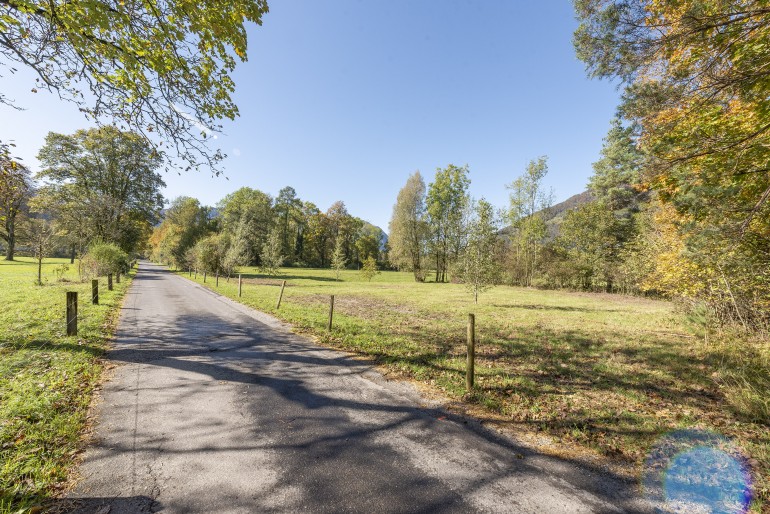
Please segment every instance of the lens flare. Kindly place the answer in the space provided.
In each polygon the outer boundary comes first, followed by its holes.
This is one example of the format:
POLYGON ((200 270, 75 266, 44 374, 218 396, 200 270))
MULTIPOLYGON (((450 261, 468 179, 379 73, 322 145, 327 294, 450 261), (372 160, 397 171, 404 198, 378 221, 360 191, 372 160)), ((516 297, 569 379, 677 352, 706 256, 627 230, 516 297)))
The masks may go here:
POLYGON ((728 439, 716 433, 700 430, 691 429, 672 432, 663 437, 655 446, 647 459, 643 477, 644 494, 660 511, 676 513, 738 514, 747 512, 753 496, 749 471, 745 459, 737 447, 728 439))

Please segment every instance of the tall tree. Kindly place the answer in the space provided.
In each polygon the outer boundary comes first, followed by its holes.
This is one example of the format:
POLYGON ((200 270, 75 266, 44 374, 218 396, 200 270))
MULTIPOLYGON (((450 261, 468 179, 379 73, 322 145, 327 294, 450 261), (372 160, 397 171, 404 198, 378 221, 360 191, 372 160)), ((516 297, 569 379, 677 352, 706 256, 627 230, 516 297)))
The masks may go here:
POLYGON ((261 263, 263 248, 274 222, 273 201, 270 195, 258 190, 247 187, 243 187, 224 197, 217 205, 219 210, 219 218, 222 224, 221 230, 230 237, 234 236, 238 230, 242 230, 242 237, 245 237, 246 250, 249 256, 253 258, 252 262, 261 263))
MULTIPOLYGON (((621 111, 626 118, 640 126, 640 143, 648 158, 646 177, 661 200, 674 207, 686 246, 705 273, 699 279, 709 283, 723 282, 722 274, 745 284, 745 298, 758 318, 766 317, 770 291, 765 280, 749 269, 766 269, 770 262, 770 170, 770 54, 767 49, 770 20, 766 3, 734 0, 632 1, 578 0, 574 3, 580 24, 573 40, 579 57, 586 62, 589 76, 620 79, 626 86, 621 111)), ((683 283, 683 293, 692 288, 683 283)))
POLYGON ((6 243, 6 251, 5 260, 12 261, 14 257, 17 237, 17 223, 18 217, 22 212, 26 202, 32 194, 33 189, 30 171, 19 162, 8 157, 0 157, 0 221, 2 225, 0 229, 0 236, 6 243))
POLYGON ((390 259, 398 268, 410 270, 414 273, 415 281, 422 282, 425 278, 424 260, 428 233, 427 216, 425 204, 426 187, 421 175, 418 170, 409 177, 405 185, 399 192, 389 225, 389 235, 390 259))
POLYGON ((460 167, 450 164, 444 169, 437 169, 434 181, 429 185, 426 200, 426 205, 430 230, 430 246, 436 266, 436 282, 443 282, 447 280, 447 271, 452 260, 458 257, 464 245, 465 227, 464 219, 470 199, 467 191, 470 184, 468 176, 469 170, 467 165, 460 167))
POLYGON ((294 188, 287 186, 280 190, 275 200, 275 210, 279 217, 281 230, 281 237, 284 255, 296 256, 296 248, 291 246, 296 242, 291 240, 290 235, 290 225, 292 221, 296 222, 302 207, 302 202, 297 196, 294 188))
POLYGON ((117 243, 125 252, 132 252, 147 237, 149 229, 157 222, 164 201, 160 190, 166 184, 156 171, 160 164, 159 158, 150 146, 137 134, 121 131, 112 126, 78 131, 72 135, 49 133, 38 156, 43 168, 37 176, 46 183, 40 189, 38 202, 52 212, 62 225, 62 229, 70 234, 83 231, 86 238, 97 237, 105 241, 117 243))
MULTIPOLYGON (((264 0, 199 1, 175 0, 0 0, 0 66, 8 68, 12 76, 13 68, 19 65, 33 69, 36 79, 29 87, 55 92, 60 98, 73 102, 91 119, 125 126, 144 136, 160 152, 164 141, 170 142, 170 148, 191 167, 203 166, 218 173, 217 163, 223 158, 221 152, 208 149, 207 134, 218 129, 218 120, 236 118, 238 110, 231 97, 235 87, 231 75, 238 59, 246 61, 247 34, 244 24, 250 21, 259 24, 268 7, 264 0)), ((12 103, 10 99, 0 94, 0 103, 12 103)))
POLYGON ((153 257, 160 262, 168 262, 169 258, 176 268, 182 269, 192 266, 190 251, 198 241, 213 231, 213 227, 210 217, 210 209, 201 205, 197 199, 186 197, 178 197, 172 201, 160 225, 155 228, 150 239, 153 257))
POLYGON ((460 277, 473 294, 474 298, 474 303, 478 304, 478 297, 480 293, 499 283, 501 274, 500 254, 501 242, 499 235, 499 221, 492 205, 483 198, 475 205, 468 227, 468 240, 458 265, 460 277))
POLYGON ((510 192, 509 198, 510 204, 508 211, 508 217, 511 225, 510 240, 510 255, 512 278, 514 283, 525 286, 530 286, 540 263, 541 253, 548 234, 545 219, 546 209, 550 208, 552 195, 544 189, 542 182, 548 171, 547 158, 544 156, 529 162, 524 173, 507 186, 510 192))

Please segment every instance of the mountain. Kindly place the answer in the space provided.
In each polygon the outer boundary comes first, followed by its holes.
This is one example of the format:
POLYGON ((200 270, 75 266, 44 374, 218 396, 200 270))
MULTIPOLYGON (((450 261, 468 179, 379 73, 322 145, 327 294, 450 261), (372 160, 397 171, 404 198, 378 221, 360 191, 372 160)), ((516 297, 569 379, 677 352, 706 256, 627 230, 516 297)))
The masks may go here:
MULTIPOLYGON (((589 191, 585 191, 572 196, 561 202, 539 212, 543 213, 547 225, 550 239, 558 235, 560 225, 568 211, 575 209, 594 200, 593 196, 589 191)), ((507 226, 500 231, 500 235, 507 236, 513 227, 507 226)))

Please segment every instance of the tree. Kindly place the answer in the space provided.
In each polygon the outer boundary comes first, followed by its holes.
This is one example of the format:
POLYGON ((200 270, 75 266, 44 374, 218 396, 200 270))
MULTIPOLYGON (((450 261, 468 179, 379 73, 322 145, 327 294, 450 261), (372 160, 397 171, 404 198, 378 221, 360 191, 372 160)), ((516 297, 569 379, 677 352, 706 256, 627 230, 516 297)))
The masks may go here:
POLYGON ((49 255, 53 245, 56 232, 52 223, 43 217, 39 218, 30 218, 27 222, 27 227, 25 231, 27 235, 27 240, 38 263, 37 284, 42 285, 42 260, 49 255))
POLYGON ((508 218, 511 225, 510 238, 510 254, 512 278, 513 282, 525 286, 530 286, 540 263, 541 253, 548 234, 545 219, 545 210, 551 206, 551 194, 543 189, 542 182, 548 171, 547 158, 544 156, 529 162, 524 174, 519 177, 507 186, 510 192, 509 198, 510 204, 508 211, 508 218))
POLYGON ((770 18, 764 2, 684 0, 680 2, 581 0, 574 2, 580 25, 574 37, 578 57, 585 61, 590 76, 620 79, 626 85, 621 111, 624 117, 639 127, 639 143, 646 156, 646 179, 661 200, 674 208, 675 223, 690 255, 705 274, 690 274, 707 283, 724 282, 725 270, 732 270, 734 282, 744 283, 747 303, 755 305, 749 309, 758 319, 766 318, 770 292, 767 281, 751 269, 766 269, 770 262, 767 250, 770 227, 770 171, 770 125, 767 112, 770 105, 770 54, 766 50, 770 18))
POLYGON ((335 243, 335 245, 331 260, 331 267, 335 273, 335 279, 339 281, 340 272, 346 268, 348 262, 345 256, 344 249, 344 241, 342 237, 338 237, 335 243))
POLYGON ((146 238, 150 229, 158 220, 164 201, 160 190, 165 184, 156 170, 161 162, 150 146, 137 134, 121 131, 111 125, 97 129, 79 130, 73 135, 49 133, 38 157, 44 167, 37 176, 47 183, 39 189, 38 205, 53 213, 64 232, 89 241, 95 239, 116 243, 126 252, 134 251, 146 238))
POLYGON ((426 200, 426 207, 430 232, 429 244, 436 264, 436 282, 443 282, 447 280, 447 271, 451 261, 459 256, 464 244, 464 234, 465 221, 463 217, 467 210, 470 198, 467 192, 470 182, 468 176, 469 170, 467 165, 460 167, 450 164, 444 169, 437 169, 434 181, 429 185, 426 200))
POLYGON ((482 198, 476 205, 468 227, 468 240, 459 263, 459 276, 474 295, 474 303, 478 304, 478 294, 500 282, 500 251, 501 241, 499 235, 499 223, 493 206, 482 198))
POLYGON ((218 204, 219 218, 222 225, 221 230, 232 238, 240 229, 245 246, 245 250, 253 263, 261 263, 262 257, 262 249, 267 239, 274 217, 272 205, 273 201, 271 196, 261 191, 247 187, 243 187, 224 197, 218 204))
POLYGON ((364 260, 363 265, 360 271, 361 276, 370 282, 373 277, 377 274, 380 273, 377 268, 377 263, 375 257, 370 256, 364 260))
POLYGON ((0 156, 0 220, 2 224, 0 228, 0 236, 7 244, 5 260, 12 261, 14 257, 17 234, 17 217, 23 210, 25 204, 31 195, 33 190, 31 176, 29 170, 17 161, 0 156))
POLYGON ((178 197, 172 201, 170 207, 166 210, 164 218, 160 225, 155 228, 150 238, 153 258, 160 262, 166 262, 168 258, 179 269, 187 268, 193 265, 190 259, 190 251, 200 239, 206 236, 214 229, 210 217, 210 209, 201 205, 197 199, 186 197, 178 197))
POLYGON ((409 177, 405 185, 399 192, 389 225, 389 241, 391 262, 401 269, 411 270, 417 282, 422 282, 425 278, 424 261, 428 232, 425 202, 426 186, 418 170, 409 177))
MULTIPOLYGON (((147 144, 154 139, 154 154, 162 153, 164 140, 191 167, 204 167, 218 173, 217 164, 223 157, 220 151, 213 152, 207 148, 207 134, 218 129, 218 119, 235 119, 239 112, 231 97, 235 87, 231 76, 237 60, 246 61, 247 34, 244 23, 259 23, 268 9, 266 0, 233 0, 225 3, 209 0, 198 2, 183 0, 0 0, 0 64, 12 73, 14 66, 21 65, 34 70, 37 79, 30 87, 54 92, 61 98, 75 103, 88 118, 126 126, 142 136, 147 144)), ((0 103, 12 103, 11 99, 0 94, 0 103)))
POLYGON ((279 227, 273 227, 270 231, 262 249, 261 269, 263 273, 271 276, 279 274, 281 265, 283 264, 284 257, 281 253, 281 236, 279 227))
POLYGON ((289 255, 296 255, 296 247, 291 249, 290 240, 290 221, 296 221, 301 210, 302 204, 301 200, 297 197, 295 189, 289 186, 281 189, 275 201, 275 210, 280 219, 281 233, 283 249, 284 254, 289 255))
POLYGON ((624 210, 629 214, 638 210, 638 203, 642 198, 641 189, 643 155, 636 145, 633 126, 624 127, 620 118, 615 116, 612 121, 601 151, 601 158, 593 164, 594 173, 589 181, 589 188, 595 198, 605 201, 608 207, 614 211, 624 210))

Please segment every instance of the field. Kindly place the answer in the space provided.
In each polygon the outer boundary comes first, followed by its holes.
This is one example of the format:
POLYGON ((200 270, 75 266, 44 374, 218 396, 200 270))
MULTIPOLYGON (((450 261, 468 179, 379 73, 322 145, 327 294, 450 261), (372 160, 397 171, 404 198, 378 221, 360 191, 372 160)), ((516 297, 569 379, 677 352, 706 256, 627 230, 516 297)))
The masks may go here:
MULTIPOLYGON (((251 268, 242 270, 244 281, 242 302, 291 322, 297 331, 313 335, 324 344, 360 354, 380 364, 387 373, 413 380, 449 401, 452 408, 474 414, 501 427, 509 427, 544 451, 565 457, 604 463, 629 476, 639 476, 653 444, 675 429, 698 428, 729 436, 740 446, 752 470, 758 510, 770 504, 770 449, 767 342, 707 332, 700 318, 685 315, 670 302, 625 296, 497 287, 481 295, 478 306, 462 284, 415 283, 409 273, 383 272, 367 283, 356 271, 345 271, 337 282, 331 270, 283 269, 279 277, 264 277, 251 268), (468 313, 476 313, 477 346, 476 387, 471 393, 465 389, 466 323, 468 313), (325 331, 331 294, 335 295, 334 329, 325 331), (287 283, 280 311, 275 310, 282 279, 287 283)), ((208 277, 206 286, 237 300, 237 280, 208 277)))
POLYGON ((65 487, 69 472, 83 445, 82 437, 88 422, 88 408, 102 372, 101 356, 115 323, 117 310, 130 279, 125 279, 108 293, 105 278, 100 278, 100 305, 92 305, 90 283, 77 282, 77 266, 64 259, 46 259, 43 266, 43 286, 36 285, 37 265, 30 259, 21 257, 15 262, 0 261, 0 290, 3 298, 0 314, 0 513, 14 512, 54 496, 65 487), (78 336, 65 337, 65 291, 77 291, 79 308, 78 336))

